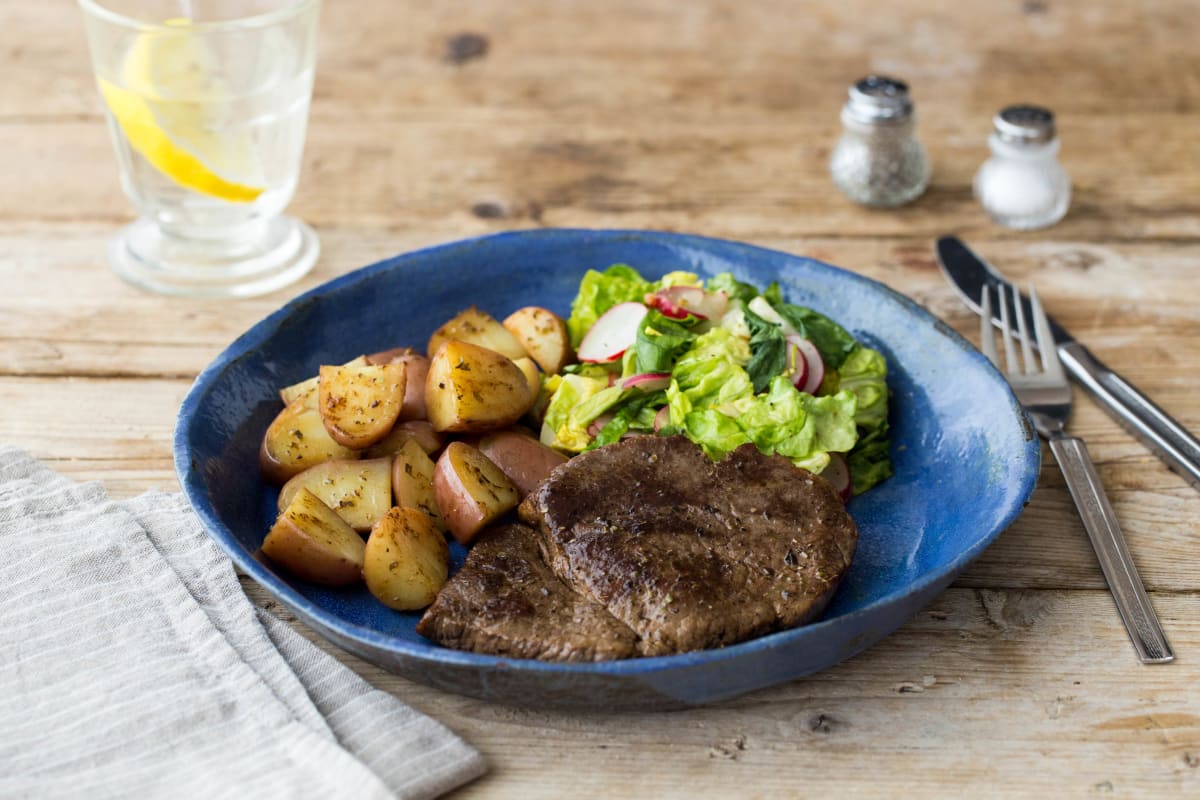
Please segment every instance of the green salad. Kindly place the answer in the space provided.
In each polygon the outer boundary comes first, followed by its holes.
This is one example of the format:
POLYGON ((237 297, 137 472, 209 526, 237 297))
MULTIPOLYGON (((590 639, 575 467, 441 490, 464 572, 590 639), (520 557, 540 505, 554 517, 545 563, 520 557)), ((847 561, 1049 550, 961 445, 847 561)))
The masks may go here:
POLYGON ((809 308, 787 303, 775 282, 762 290, 724 273, 705 281, 692 273, 674 272, 650 282, 626 264, 586 273, 572 306, 567 330, 580 359, 559 374, 543 378, 543 443, 571 454, 609 444, 631 434, 686 435, 715 460, 745 443, 753 443, 762 453, 784 455, 797 466, 826 476, 845 497, 865 491, 892 474, 889 454, 886 363, 881 353, 863 345, 833 320, 809 308))

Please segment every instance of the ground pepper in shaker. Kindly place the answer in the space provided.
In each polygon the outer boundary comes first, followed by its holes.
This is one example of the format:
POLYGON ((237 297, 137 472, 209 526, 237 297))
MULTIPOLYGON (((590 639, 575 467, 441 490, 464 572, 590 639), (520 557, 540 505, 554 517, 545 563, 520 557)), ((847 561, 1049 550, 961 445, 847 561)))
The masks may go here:
POLYGON ((1071 190, 1068 175, 1056 159, 1060 148, 1053 113, 1045 108, 1029 105, 1014 105, 1002 109, 993 119, 993 131, 988 140, 992 155, 979 169, 974 179, 974 195, 992 219, 1004 226, 1016 229, 1034 229, 1050 226, 1062 219, 1069 207, 1071 190))
POLYGON ((848 99, 841 112, 842 134, 831 155, 830 170, 833 181, 839 190, 853 201, 872 207, 895 207, 911 201, 921 195, 929 182, 930 168, 925 151, 915 134, 914 108, 906 83, 886 76, 870 75, 850 86, 848 99))

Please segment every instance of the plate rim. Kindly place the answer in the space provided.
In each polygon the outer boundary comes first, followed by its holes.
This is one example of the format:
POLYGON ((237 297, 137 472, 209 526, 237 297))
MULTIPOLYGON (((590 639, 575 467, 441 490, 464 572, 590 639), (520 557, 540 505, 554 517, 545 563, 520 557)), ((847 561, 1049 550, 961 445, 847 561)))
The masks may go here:
POLYGON ((173 460, 177 477, 189 503, 207 534, 238 568, 278 600, 291 608, 302 618, 307 615, 361 645, 429 663, 488 669, 515 669, 555 674, 638 675, 733 659, 791 644, 796 640, 818 635, 831 626, 875 614, 956 574, 988 548, 1018 518, 1035 489, 1041 466, 1041 445, 1003 375, 968 340, 913 299, 875 279, 814 258, 734 240, 686 233, 636 229, 541 228, 506 231, 444 242, 393 255, 335 277, 296 296, 237 336, 198 374, 180 405, 173 436, 173 460), (807 262, 882 292, 919 317, 928 319, 936 330, 986 370, 1007 391, 1010 404, 1026 430, 1025 462, 1028 466, 1005 514, 983 537, 938 570, 932 571, 852 612, 789 629, 777 631, 724 647, 676 654, 594 662, 558 662, 508 657, 451 649, 438 644, 409 641, 347 620, 322 608, 265 567, 240 545, 232 530, 217 517, 189 452, 189 433, 201 403, 223 373, 240 358, 270 339, 296 310, 318 298, 401 265, 405 261, 429 258, 442 252, 510 239, 550 239, 581 237, 651 241, 668 245, 748 251, 807 262))

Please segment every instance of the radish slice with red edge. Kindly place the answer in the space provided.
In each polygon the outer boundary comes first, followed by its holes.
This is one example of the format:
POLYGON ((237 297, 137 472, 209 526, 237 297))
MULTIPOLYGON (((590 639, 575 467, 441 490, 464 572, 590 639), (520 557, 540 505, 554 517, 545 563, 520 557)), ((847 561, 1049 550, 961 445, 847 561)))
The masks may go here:
POLYGON ((797 384, 798 390, 814 395, 824 379, 825 369, 823 361, 818 350, 812 341, 801 337, 797 334, 791 334, 786 337, 786 341, 796 346, 800 351, 806 363, 807 369, 803 385, 797 384))
POLYGON ((670 385, 671 373, 640 373, 621 380, 621 389, 636 388, 646 392, 652 392, 666 389, 670 385))
POLYGON ((586 430, 589 436, 595 438, 602 430, 616 415, 611 412, 605 412, 596 418, 588 425, 586 430))
POLYGON ((646 303, 657 309, 665 316, 677 319, 683 319, 690 315, 702 319, 717 318, 724 314, 728 307, 728 295, 723 291, 707 292, 698 287, 688 286, 671 286, 645 296, 646 303))
POLYGON ((839 453, 830 453, 830 462, 820 475, 832 484, 833 488, 837 491, 844 502, 848 502, 852 495, 852 482, 848 465, 844 457, 839 453))
POLYGON ((653 421, 653 428, 656 434, 664 427, 669 425, 670 416, 669 411, 669 406, 663 406, 656 414, 653 421))
POLYGON ((805 385, 808 373, 807 359, 803 356, 803 352, 798 345, 789 340, 786 344, 785 372, 789 375, 792 382, 797 389, 801 389, 805 385))
POLYGON ((630 346, 635 343, 639 328, 648 311, 647 307, 641 303, 631 301, 615 305, 600 316, 584 336, 577 350, 577 355, 581 361, 593 363, 608 363, 618 360, 630 346))

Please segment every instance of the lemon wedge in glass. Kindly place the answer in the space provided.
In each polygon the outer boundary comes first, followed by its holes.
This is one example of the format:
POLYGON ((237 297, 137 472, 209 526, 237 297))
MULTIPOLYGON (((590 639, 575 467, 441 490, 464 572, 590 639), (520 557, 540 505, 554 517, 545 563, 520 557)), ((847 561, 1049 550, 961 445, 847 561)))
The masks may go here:
POLYGON ((120 84, 97 77, 105 103, 133 149, 144 157, 151 165, 180 186, 232 203, 253 202, 263 191, 261 172, 248 134, 230 129, 228 117, 233 113, 233 98, 221 81, 213 56, 200 38, 191 32, 188 19, 167 20, 166 27, 139 33, 122 62, 120 84))

